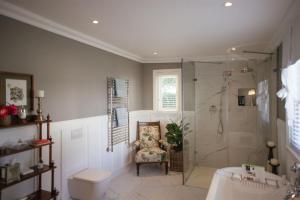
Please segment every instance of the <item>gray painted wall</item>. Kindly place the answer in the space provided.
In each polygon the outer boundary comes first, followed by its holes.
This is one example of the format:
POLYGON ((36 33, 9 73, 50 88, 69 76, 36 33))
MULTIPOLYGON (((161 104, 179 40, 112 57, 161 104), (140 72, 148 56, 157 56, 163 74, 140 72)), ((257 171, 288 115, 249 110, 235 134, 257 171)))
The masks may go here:
POLYGON ((130 80, 130 110, 137 110, 142 109, 142 101, 143 73, 142 64, 121 57, 75 41, 34 27, 0 15, 0 71, 27 73, 33 74, 35 81, 35 89, 44 89, 46 97, 43 106, 45 113, 50 113, 55 121, 65 120, 106 114, 106 80, 107 76, 113 76, 130 80))
POLYGON ((152 110, 153 108, 153 70, 158 69, 168 69, 181 68, 181 64, 179 63, 151 63, 147 64, 143 64, 143 80, 142 80, 144 85, 143 86, 143 108, 146 110, 152 110))

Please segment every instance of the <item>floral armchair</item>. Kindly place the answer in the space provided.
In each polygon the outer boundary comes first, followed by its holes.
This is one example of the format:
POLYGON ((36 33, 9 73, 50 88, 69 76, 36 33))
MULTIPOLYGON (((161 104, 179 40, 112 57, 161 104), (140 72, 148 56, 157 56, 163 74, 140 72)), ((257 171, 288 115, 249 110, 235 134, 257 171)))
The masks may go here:
POLYGON ((158 163, 162 164, 163 162, 165 165, 165 173, 168 174, 168 165, 167 152, 166 147, 167 149, 167 143, 161 139, 160 121, 157 122, 137 122, 137 139, 135 143, 136 150, 135 163, 136 161, 137 170, 137 174, 139 177, 139 172, 140 166, 141 164, 158 163))

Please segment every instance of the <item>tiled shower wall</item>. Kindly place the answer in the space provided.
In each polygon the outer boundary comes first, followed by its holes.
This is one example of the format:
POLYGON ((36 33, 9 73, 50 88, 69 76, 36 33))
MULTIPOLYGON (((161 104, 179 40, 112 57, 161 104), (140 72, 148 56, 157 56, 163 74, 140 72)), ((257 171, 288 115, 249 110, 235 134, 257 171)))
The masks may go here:
POLYGON ((196 156, 198 165, 220 168, 230 166, 239 166, 243 163, 252 163, 261 165, 265 165, 266 155, 265 141, 269 133, 269 121, 266 126, 262 126, 260 114, 256 106, 238 106, 238 88, 257 88, 257 83, 262 80, 268 80, 267 73, 269 66, 269 60, 266 61, 254 62, 238 61, 226 62, 219 64, 196 63, 196 75, 197 80, 195 89, 196 93, 196 156), (247 65, 255 71, 246 73, 241 73, 240 70, 242 67, 247 65), (259 77, 256 75, 259 70, 259 77))

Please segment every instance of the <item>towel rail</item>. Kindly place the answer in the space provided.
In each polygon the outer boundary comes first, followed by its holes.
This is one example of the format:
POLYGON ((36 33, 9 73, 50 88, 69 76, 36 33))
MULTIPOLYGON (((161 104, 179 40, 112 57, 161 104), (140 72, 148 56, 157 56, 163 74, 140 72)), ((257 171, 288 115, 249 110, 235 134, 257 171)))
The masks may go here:
POLYGON ((108 125, 108 134, 107 151, 113 152, 114 145, 119 144, 123 142, 127 143, 129 146, 129 138, 130 140, 129 131, 129 112, 128 114, 129 96, 128 94, 129 90, 129 81, 110 77, 107 80, 107 103, 108 125))

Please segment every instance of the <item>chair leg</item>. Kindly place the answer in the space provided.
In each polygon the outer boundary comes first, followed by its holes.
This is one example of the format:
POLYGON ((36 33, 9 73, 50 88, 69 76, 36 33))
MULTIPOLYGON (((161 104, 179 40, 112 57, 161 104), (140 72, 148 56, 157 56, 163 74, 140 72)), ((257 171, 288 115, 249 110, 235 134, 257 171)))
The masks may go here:
POLYGON ((136 165, 137 169, 136 167, 137 172, 137 176, 139 176, 139 174, 140 164, 138 163, 136 163, 136 165))
POLYGON ((168 174, 168 162, 165 162, 165 172, 167 176, 168 174))

